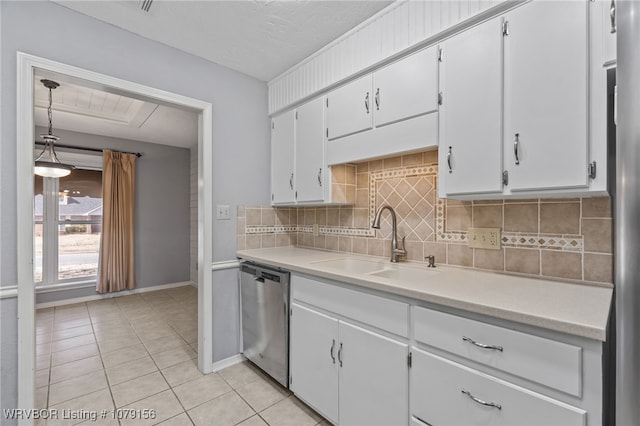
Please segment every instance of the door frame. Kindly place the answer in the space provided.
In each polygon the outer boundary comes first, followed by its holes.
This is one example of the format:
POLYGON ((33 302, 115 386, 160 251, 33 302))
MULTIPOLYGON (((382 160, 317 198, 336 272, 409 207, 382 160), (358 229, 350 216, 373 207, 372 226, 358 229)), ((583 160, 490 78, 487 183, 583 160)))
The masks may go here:
POLYGON ((184 96, 24 53, 17 52, 17 136, 16 140, 17 162, 17 234, 18 354, 18 407, 33 408, 35 404, 35 291, 33 265, 34 248, 33 217, 34 182, 34 151, 33 146, 35 126, 34 119, 34 80, 36 69, 48 72, 63 74, 70 77, 89 81, 121 93, 127 93, 164 104, 171 104, 194 110, 198 115, 198 251, 197 259, 198 271, 198 367, 204 374, 213 370, 213 348, 212 344, 213 330, 212 293, 213 228, 212 217, 213 189, 213 108, 211 103, 184 96))

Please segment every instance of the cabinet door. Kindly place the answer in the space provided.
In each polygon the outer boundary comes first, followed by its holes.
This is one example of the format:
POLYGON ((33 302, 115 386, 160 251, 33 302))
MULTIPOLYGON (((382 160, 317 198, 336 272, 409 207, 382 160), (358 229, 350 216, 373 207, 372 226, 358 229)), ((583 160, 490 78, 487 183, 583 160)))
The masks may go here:
POLYGON ((339 331, 341 344, 340 353, 340 425, 408 425, 408 368, 407 361, 408 349, 407 345, 341 321, 339 331))
POLYGON ((538 189, 577 188, 587 186, 588 146, 588 28, 588 1, 538 2, 534 1, 516 9, 507 15, 509 34, 505 39, 505 135, 504 139, 505 167, 509 173, 509 187, 511 191, 538 189))
POLYGON ((414 348, 411 372, 411 399, 412 415, 429 424, 442 426, 451 425, 539 426, 546 425, 569 426, 585 426, 587 413, 581 409, 528 390, 462 365, 414 348))
POLYGON ((502 32, 500 19, 494 19, 470 29, 449 39, 443 46, 443 53, 441 65, 441 89, 443 93, 443 103, 440 109, 439 175, 442 187, 441 194, 465 194, 502 192, 502 32))
POLYGON ((600 9, 600 13, 602 32, 604 56, 603 57, 603 64, 611 65, 616 62, 617 54, 617 31, 615 19, 615 9, 616 5, 615 1, 609 0, 599 0, 598 5, 600 9), (613 15, 614 17, 613 22, 611 18, 612 14, 612 5, 614 8, 613 15))
POLYGON ((373 93, 374 119, 376 127, 424 114, 437 111, 437 89, 438 85, 437 66, 437 47, 434 46, 420 51, 378 70, 374 74, 374 89, 373 93))
POLYGON ((338 423, 338 374, 337 361, 338 343, 337 339, 338 331, 338 320, 293 303, 290 327, 290 367, 291 381, 290 388, 294 393, 325 417, 334 423, 338 423))
POLYGON ((369 74, 339 88, 331 92, 327 96, 328 103, 327 112, 328 139, 331 140, 373 128, 372 127, 374 102, 372 90, 372 76, 369 74))
POLYGON ((273 118, 272 122, 271 145, 271 174, 272 202, 273 204, 294 202, 294 139, 295 135, 294 130, 294 111, 291 110, 273 118))
POLYGON ((324 201, 324 179, 326 172, 324 165, 324 138, 323 115, 324 111, 323 98, 318 98, 307 103, 298 108, 296 112, 296 142, 295 157, 297 202, 310 201, 324 201))

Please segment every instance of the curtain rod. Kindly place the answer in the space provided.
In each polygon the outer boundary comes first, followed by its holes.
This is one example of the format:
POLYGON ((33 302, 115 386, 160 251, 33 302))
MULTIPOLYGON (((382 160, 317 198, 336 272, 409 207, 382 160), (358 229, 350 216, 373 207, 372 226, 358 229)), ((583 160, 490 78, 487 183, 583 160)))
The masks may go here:
MULTIPOLYGON (((87 151, 96 152, 101 152, 105 151, 103 149, 91 148, 80 147, 61 144, 60 144, 55 143, 55 147, 71 149, 87 151)), ((129 152, 114 150, 111 151, 118 152, 128 154, 132 154, 136 156, 138 158, 142 157, 143 154, 138 152, 129 152)), ((44 146, 45 144, 44 142, 36 141, 35 140, 35 144, 38 145, 44 146)))

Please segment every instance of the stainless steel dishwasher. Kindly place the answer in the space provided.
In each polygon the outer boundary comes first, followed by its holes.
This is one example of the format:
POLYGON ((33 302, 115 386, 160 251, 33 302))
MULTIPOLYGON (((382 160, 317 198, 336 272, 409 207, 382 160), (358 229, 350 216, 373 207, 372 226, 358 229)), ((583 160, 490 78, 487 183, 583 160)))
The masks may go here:
POLYGON ((289 273, 264 266, 251 263, 242 263, 240 270, 241 296, 242 309, 243 355, 288 389, 289 359, 289 273))

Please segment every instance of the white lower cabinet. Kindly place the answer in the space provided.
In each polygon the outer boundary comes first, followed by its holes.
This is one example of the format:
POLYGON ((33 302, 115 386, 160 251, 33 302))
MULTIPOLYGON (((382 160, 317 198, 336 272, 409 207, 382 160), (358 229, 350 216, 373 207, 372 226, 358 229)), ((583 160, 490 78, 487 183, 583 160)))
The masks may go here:
POLYGON ((436 426, 451 425, 539 426, 546 425, 569 426, 598 426, 603 422, 602 343, 591 340, 493 318, 471 317, 422 306, 413 299, 401 297, 385 297, 384 293, 355 287, 344 283, 291 273, 290 357, 290 387, 294 394, 336 425, 386 425, 436 426))
POLYGON ((311 405, 321 414, 334 423, 338 422, 338 368, 337 360, 338 320, 318 312, 293 303, 290 326, 290 389, 299 397, 311 405))
POLYGON ((515 385, 446 359, 412 347, 411 390, 411 404, 414 417, 424 423, 432 425, 501 425, 538 426, 547 425, 570 426, 581 426, 586 424, 586 411, 515 385))
POLYGON ((291 390, 300 398, 333 423, 344 425, 406 425, 408 421, 408 367, 407 363, 408 345, 297 304, 293 302, 291 320, 291 339, 290 358, 291 390))
POLYGON ((356 326, 340 321, 339 331, 341 350, 339 358, 340 371, 339 388, 340 400, 339 419, 341 425, 407 425, 408 389, 408 366, 407 362, 408 345, 356 326))
MULTIPOLYGON (((322 293, 322 286, 332 290, 333 285, 305 278, 299 279, 294 275, 292 279, 292 296, 293 300, 290 319, 290 389, 301 399, 333 423, 343 425, 408 425, 408 343, 355 324, 367 314, 361 314, 368 304, 355 300, 352 313, 353 322, 341 315, 321 312, 311 307, 301 305, 316 302, 320 305, 329 300, 311 297, 309 292, 296 291, 296 283, 304 283, 304 290, 312 290, 310 286, 318 286, 317 294, 322 293)), ((406 320, 409 304, 404 304, 406 320)), ((399 302, 388 301, 391 306, 399 302)))

